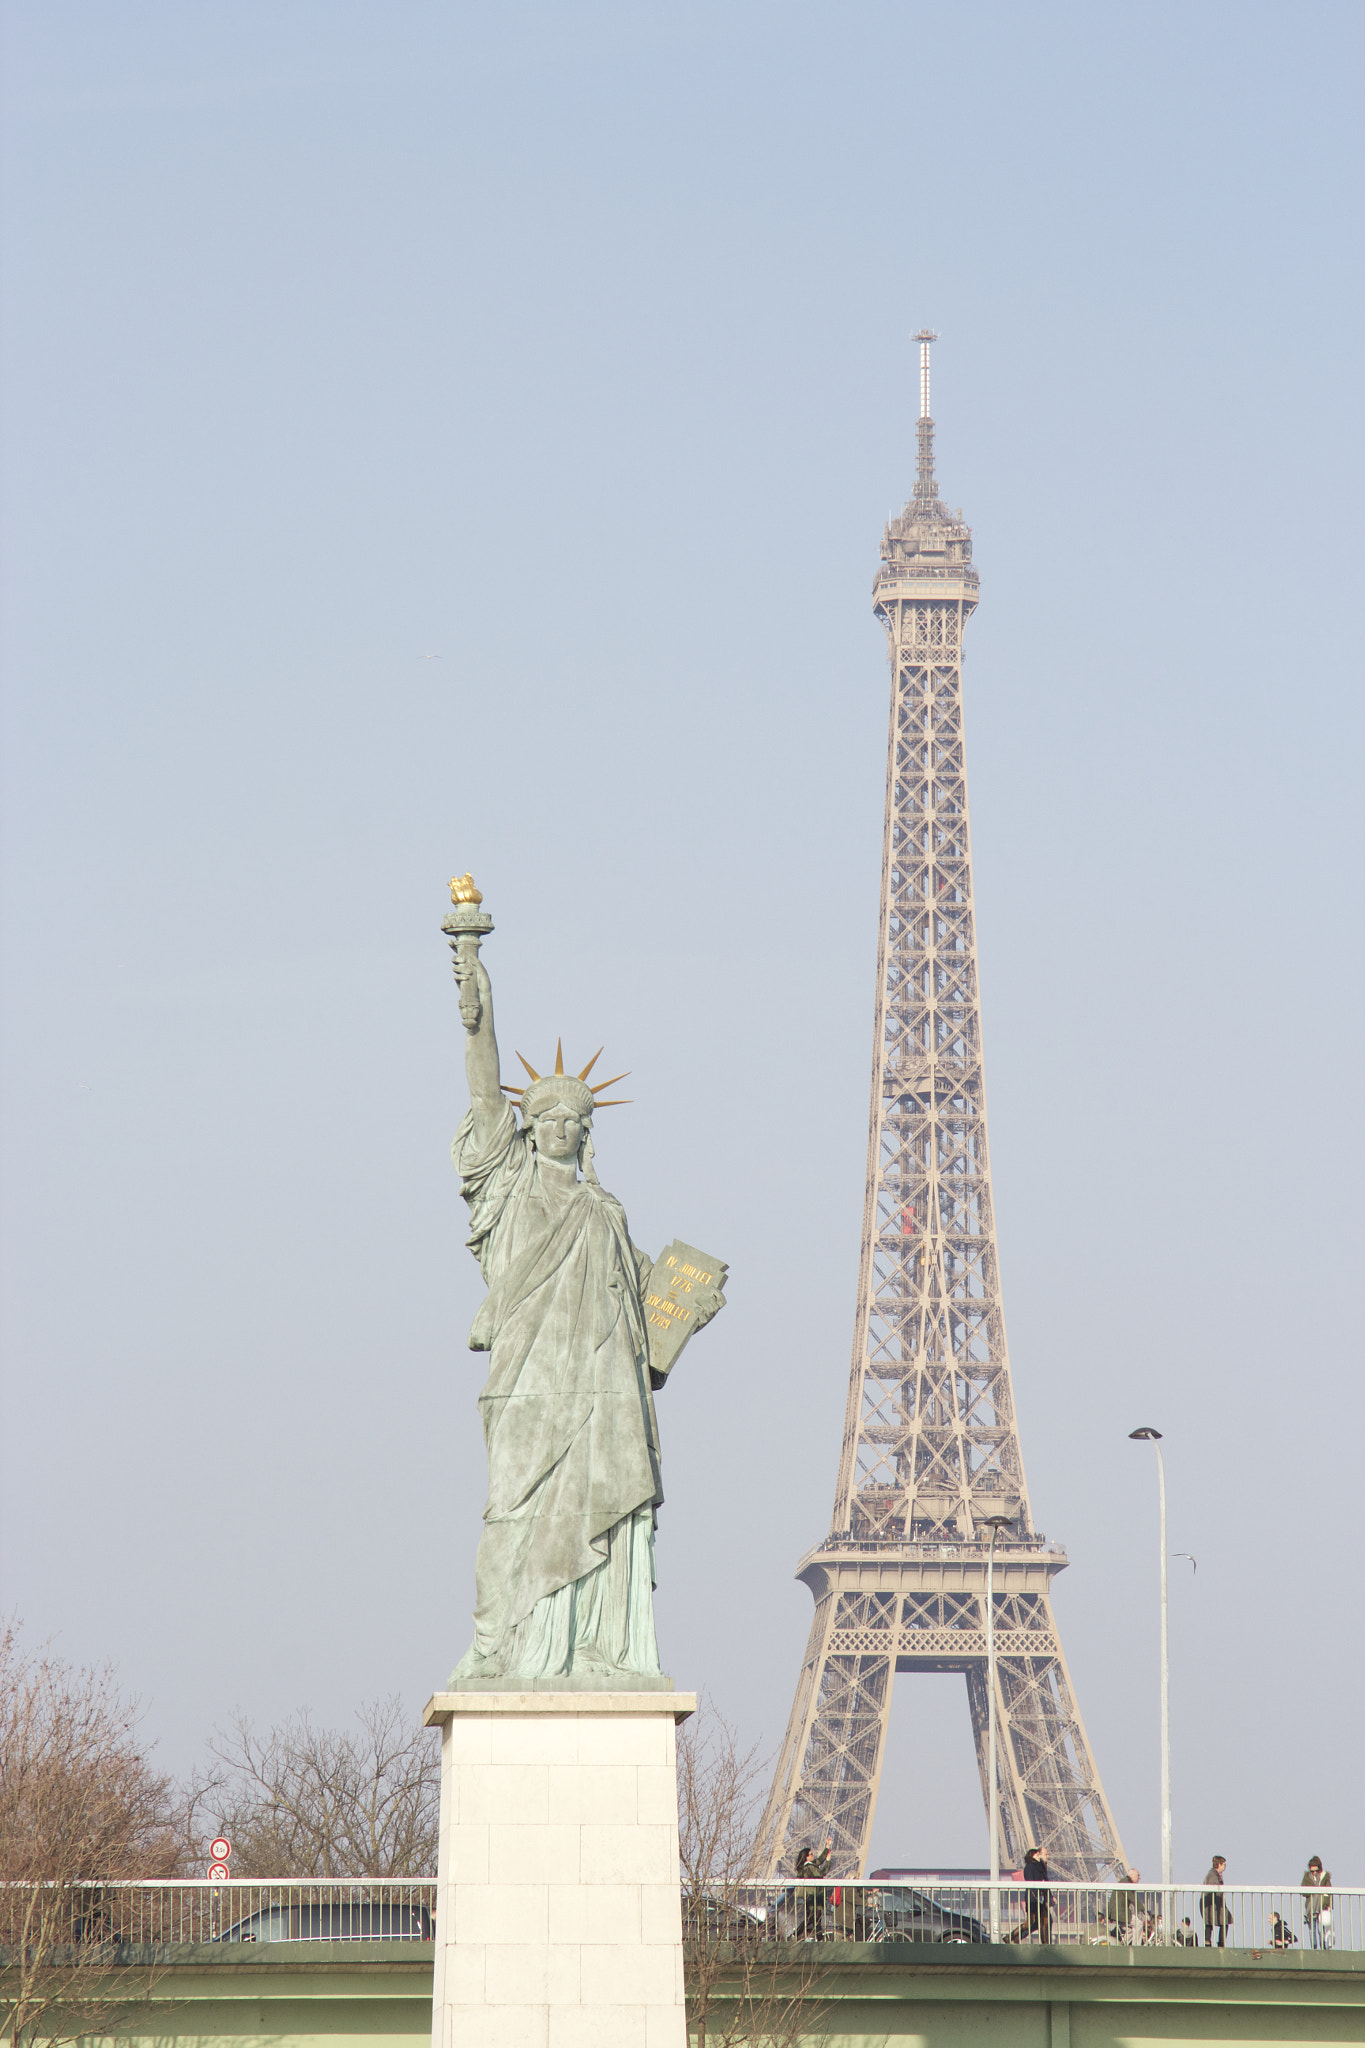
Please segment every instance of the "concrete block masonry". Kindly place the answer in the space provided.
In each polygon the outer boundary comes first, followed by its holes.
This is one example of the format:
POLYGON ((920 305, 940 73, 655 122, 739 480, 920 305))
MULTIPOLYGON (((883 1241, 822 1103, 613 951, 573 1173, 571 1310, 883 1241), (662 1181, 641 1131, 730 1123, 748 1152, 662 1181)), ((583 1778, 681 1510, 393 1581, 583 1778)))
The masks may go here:
POLYGON ((696 1709, 694 1694, 527 1691, 437 1693, 424 1711, 424 1722, 442 1729, 441 1816, 431 2048, 686 2048, 676 1791, 675 1727, 696 1709))

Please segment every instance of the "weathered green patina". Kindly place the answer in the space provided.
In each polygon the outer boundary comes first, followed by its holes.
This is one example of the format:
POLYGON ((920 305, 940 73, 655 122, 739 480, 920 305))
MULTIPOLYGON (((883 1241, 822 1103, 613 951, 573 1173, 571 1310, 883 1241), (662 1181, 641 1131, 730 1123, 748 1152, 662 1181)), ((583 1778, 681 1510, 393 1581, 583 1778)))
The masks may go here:
POLYGON ((452 1147, 472 1221, 469 1242, 490 1289, 470 1332, 470 1347, 490 1353, 489 1376, 479 1400, 489 1465, 489 1492, 477 1561, 474 1641, 450 1678, 451 1689, 668 1690, 672 1682, 661 1672, 653 1619, 654 1527, 664 1488, 654 1399, 685 1340, 722 1307, 724 1266, 685 1246, 669 1247, 676 1261, 653 1284, 654 1262, 632 1243, 623 1207, 599 1184, 593 1167, 592 1120, 601 1084, 564 1071, 561 1051, 553 1075, 534 1074, 522 1094, 520 1126, 504 1096, 489 977, 477 951, 491 921, 470 909, 472 885, 467 876, 449 928, 460 997, 471 1105, 452 1147))

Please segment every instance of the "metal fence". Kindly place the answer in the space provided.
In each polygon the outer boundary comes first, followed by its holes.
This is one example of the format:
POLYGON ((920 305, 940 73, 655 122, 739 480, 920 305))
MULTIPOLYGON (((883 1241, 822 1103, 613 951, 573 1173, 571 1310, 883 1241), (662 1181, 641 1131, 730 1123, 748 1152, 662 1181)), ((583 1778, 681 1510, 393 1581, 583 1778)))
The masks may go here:
MULTIPOLYGON (((1202 1884, 1094 1886, 1058 1883, 1040 1887, 1002 1879, 997 1892, 1000 1941, 1023 1945, 1209 1947, 1290 1951, 1365 1950, 1365 1889, 1334 1887, 1330 1893, 1295 1886, 1211 1887, 1202 1884)), ((803 1883, 750 1884, 722 1893, 684 1895, 684 1932, 690 1939, 900 1941, 973 1945, 991 1941, 993 1888, 987 1884, 803 1883)))
MULTIPOLYGON (((35 1941, 46 1949, 143 1948, 185 1944, 365 1940, 431 1942, 435 1933, 436 1879, 359 1879, 349 1880, 230 1880, 212 1883, 155 1881, 0 1887, 0 1951, 35 1941)), ((1040 1887, 1002 1879, 997 1892, 1000 1940, 1023 1945, 1212 1947, 1264 1951, 1365 1950, 1365 1889, 1336 1887, 1327 1892, 1280 1886, 1207 1888, 1202 1884, 1093 1886, 1058 1883, 1040 1887)), ((690 1940, 914 1942, 971 1945, 990 1941, 992 1889, 988 1884, 807 1883, 775 1882, 683 1895, 684 1936, 690 1940)))
POLYGON ((314 1881, 306 1880, 231 1880, 212 1883, 141 1881, 96 1884, 10 1885, 0 1890, 0 1949, 38 1941, 44 1948, 143 1947, 177 1944, 349 1940, 431 1941, 434 1937, 436 1886, 435 1879, 370 1879, 314 1881))

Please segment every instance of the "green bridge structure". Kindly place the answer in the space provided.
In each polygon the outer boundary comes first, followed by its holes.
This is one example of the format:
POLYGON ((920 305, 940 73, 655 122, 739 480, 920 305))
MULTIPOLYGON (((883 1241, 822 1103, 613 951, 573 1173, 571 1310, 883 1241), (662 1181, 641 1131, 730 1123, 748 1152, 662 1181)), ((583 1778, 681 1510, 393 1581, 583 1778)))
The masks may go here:
MULTIPOLYGON (((1300 1950, 1028 1947, 957 1948, 940 1944, 838 1942, 760 1945, 748 1984, 800 2000, 798 2028, 777 2037, 797 2048, 1089 2048, 1141 2048, 1141 2044, 1248 2043, 1365 2043, 1365 1953, 1300 1950)), ((419 1939, 185 1944, 160 1948, 149 1977, 110 2038, 134 2048, 406 2048, 430 2038, 434 1944, 419 1939)), ((740 1972, 722 1962, 711 1989, 709 2041, 724 2041, 741 1989, 740 1972)), ((128 1953, 129 1980, 143 1976, 144 1956, 128 1953)), ((695 2022, 690 2037, 703 2048, 695 2022)))

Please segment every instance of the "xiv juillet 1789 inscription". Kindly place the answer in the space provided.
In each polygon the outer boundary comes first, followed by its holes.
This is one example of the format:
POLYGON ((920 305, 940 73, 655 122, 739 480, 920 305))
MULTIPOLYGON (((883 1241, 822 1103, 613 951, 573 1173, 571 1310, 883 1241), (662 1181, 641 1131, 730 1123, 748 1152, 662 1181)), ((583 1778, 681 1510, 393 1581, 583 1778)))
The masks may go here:
POLYGON ((723 1289, 728 1271, 727 1265, 676 1239, 655 1259, 644 1299, 649 1342, 649 1359, 654 1389, 661 1387, 690 1336, 724 1305, 723 1289))
POLYGON ((600 1050, 578 1074, 565 1073, 561 1043, 552 1074, 540 1074, 518 1053, 528 1078, 518 1087, 502 1081, 490 982, 478 948, 493 926, 470 875, 451 883, 452 911, 444 922, 459 987, 471 1104, 451 1148, 471 1215, 470 1245, 489 1289, 470 1332, 469 1347, 490 1353, 488 1378, 479 1399, 489 1466, 489 1493, 477 1558, 474 1641, 449 1679, 452 1690, 668 1690, 672 1683, 660 1671, 652 1608, 655 1521, 663 1497, 655 1399, 689 1339, 724 1306, 725 1264, 677 1240, 654 1260, 632 1243, 622 1205, 599 1184, 593 1165, 593 1114, 620 1101, 604 1093, 627 1076, 591 1083, 600 1050), (520 1099, 520 1125, 506 1096, 520 1099))

